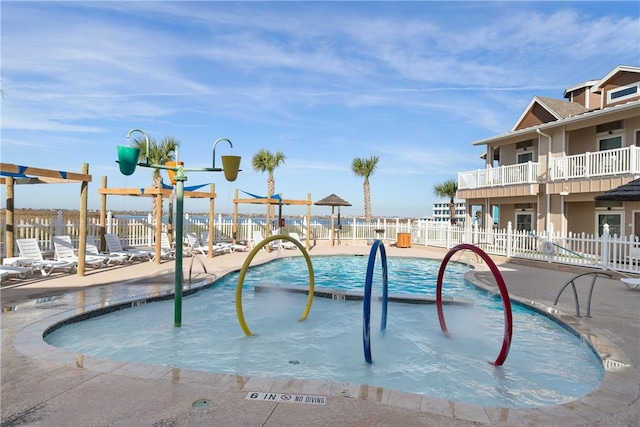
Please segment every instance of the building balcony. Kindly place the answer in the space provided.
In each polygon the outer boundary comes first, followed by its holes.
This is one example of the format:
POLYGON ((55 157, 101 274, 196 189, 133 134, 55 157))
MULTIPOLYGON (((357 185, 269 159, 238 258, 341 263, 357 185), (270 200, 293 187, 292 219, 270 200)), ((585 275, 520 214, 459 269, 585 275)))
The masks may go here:
POLYGON ((569 156, 553 158, 552 160, 550 174, 550 181, 574 179, 588 179, 594 177, 606 177, 618 175, 632 174, 633 175, 640 173, 640 148, 632 146, 621 148, 595 152, 589 152, 581 154, 569 156))
POLYGON ((640 147, 633 146, 596 152, 588 152, 576 155, 557 157, 552 158, 548 180, 540 172, 545 172, 538 163, 531 162, 458 173, 458 190, 463 190, 459 197, 470 196, 465 190, 470 190, 500 188, 510 186, 520 186, 538 183, 574 180, 588 180, 598 178, 608 178, 619 176, 640 175, 640 147))
POLYGON ((513 185, 518 185, 538 183, 538 176, 539 164, 532 162, 503 166, 497 168, 481 169, 473 171, 458 173, 458 190, 462 190, 486 188, 501 187, 513 185))

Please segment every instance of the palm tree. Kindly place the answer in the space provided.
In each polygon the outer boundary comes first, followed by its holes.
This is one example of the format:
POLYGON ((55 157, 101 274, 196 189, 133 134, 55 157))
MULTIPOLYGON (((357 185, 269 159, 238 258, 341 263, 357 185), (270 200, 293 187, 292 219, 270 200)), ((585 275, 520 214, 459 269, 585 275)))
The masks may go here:
POLYGON ((379 158, 377 156, 373 156, 367 159, 359 158, 354 158, 352 165, 352 170, 356 175, 364 177, 364 181, 363 185, 364 193, 365 222, 368 224, 370 220, 371 214, 370 187, 369 178, 376 169, 379 158))
MULTIPOLYGON (((262 149, 254 155, 252 159, 252 165, 254 170, 258 172, 268 172, 267 187, 267 197, 269 198, 275 193, 275 187, 274 170, 280 165, 285 163, 286 157, 282 152, 278 151, 274 153, 264 149, 262 149)), ((273 206, 270 205, 270 215, 273 219, 274 210, 273 206)))
MULTIPOLYGON (((134 141, 133 146, 141 149, 141 155, 148 163, 152 164, 163 165, 167 162, 175 160, 176 150, 181 142, 173 136, 166 136, 158 143, 153 139, 149 139, 149 151, 147 154, 147 146, 145 138, 137 137, 134 141)), ((154 169, 152 180, 152 188, 162 188, 162 182, 161 169, 154 169)), ((153 198, 152 211, 153 218, 156 218, 158 210, 163 208, 159 204, 159 198, 153 198)), ((172 222, 172 200, 170 200, 170 210, 169 215, 170 227, 172 222)))
POLYGON ((450 179, 440 184, 434 185, 434 192, 436 196, 443 198, 449 198, 449 208, 450 224, 456 224, 455 211, 455 201, 454 201, 458 188, 456 180, 450 179))

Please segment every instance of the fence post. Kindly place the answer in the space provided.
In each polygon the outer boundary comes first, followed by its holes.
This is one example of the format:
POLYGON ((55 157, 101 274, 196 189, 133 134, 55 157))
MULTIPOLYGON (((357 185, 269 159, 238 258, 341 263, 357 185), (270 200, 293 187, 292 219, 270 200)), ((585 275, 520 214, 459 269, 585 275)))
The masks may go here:
POLYGON ((55 231, 55 235, 59 236, 63 234, 63 217, 62 210, 58 210, 57 213, 56 224, 55 231))
POLYGON ((473 234, 472 237, 472 243, 477 244, 479 241, 479 229, 478 222, 474 222, 472 225, 473 234))
POLYGON ((601 246, 602 267, 608 267, 610 262, 609 261, 609 242, 610 238, 609 233, 609 226, 606 222, 603 226, 603 233, 601 242, 602 248, 601 246))
POLYGON ((507 226, 506 250, 506 256, 511 258, 512 252, 513 230, 513 228, 512 221, 508 221, 507 226))
POLYGON ((162 224, 156 224, 154 223, 154 219, 150 211, 147 215, 147 225, 146 241, 145 245, 148 246, 154 246, 153 240, 154 234, 154 228, 157 227, 162 227, 162 224))
POLYGON ((113 216, 111 211, 108 211, 106 221, 107 219, 106 229, 106 233, 111 234, 112 234, 112 228, 113 216))
POLYGON ((352 241, 355 243, 356 238, 357 234, 357 224, 355 215, 352 219, 352 241))
MULTIPOLYGON (((546 235, 546 240, 552 243, 553 243, 553 241, 554 227, 552 222, 549 222, 545 235, 546 235)), ((549 263, 552 263, 554 259, 555 250, 551 250, 549 254, 547 254, 547 259, 549 263)))

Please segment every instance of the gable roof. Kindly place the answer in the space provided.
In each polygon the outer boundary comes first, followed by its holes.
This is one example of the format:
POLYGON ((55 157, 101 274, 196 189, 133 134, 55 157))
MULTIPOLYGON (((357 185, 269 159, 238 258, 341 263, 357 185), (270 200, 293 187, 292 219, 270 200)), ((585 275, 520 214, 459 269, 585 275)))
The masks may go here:
POLYGON ((640 67, 631 66, 619 65, 604 77, 600 80, 599 80, 597 84, 593 85, 590 90, 595 93, 599 92, 609 81, 618 74, 622 72, 636 73, 640 73, 640 67))
POLYGON ((598 80, 590 80, 585 82, 566 88, 563 95, 564 98, 568 98, 570 93, 578 90, 579 89, 584 88, 585 90, 589 90, 600 81, 598 80))
POLYGON ((557 120, 559 120, 575 116, 589 111, 590 110, 578 103, 550 98, 535 96, 531 101, 511 130, 512 132, 519 129, 520 126, 523 122, 531 117, 534 107, 538 105, 548 112, 553 117, 557 120))

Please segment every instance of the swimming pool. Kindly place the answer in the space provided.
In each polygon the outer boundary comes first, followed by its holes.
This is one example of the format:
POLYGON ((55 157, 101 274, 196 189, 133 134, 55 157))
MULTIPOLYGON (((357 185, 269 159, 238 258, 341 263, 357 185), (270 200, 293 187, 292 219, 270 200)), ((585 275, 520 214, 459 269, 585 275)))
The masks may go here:
MULTIPOLYGON (((362 302, 315 298, 307 321, 296 322, 306 302, 306 296, 287 293, 253 293, 254 285, 277 285, 308 286, 308 275, 304 259, 295 257, 252 267, 245 279, 243 300, 245 315, 257 336, 246 337, 238 324, 234 306, 237 272, 218 280, 215 287, 184 298, 183 327, 175 329, 171 323, 172 301, 158 302, 112 313, 59 328, 46 337, 47 343, 76 352, 118 360, 258 377, 311 379, 365 384, 487 406, 519 408, 554 405, 578 399, 599 385, 604 373, 602 364, 590 348, 567 330, 550 319, 517 305, 513 306, 514 334, 508 361, 500 368, 487 363, 494 357, 502 339, 503 317, 501 301, 465 283, 463 277, 468 267, 450 262, 444 279, 443 295, 474 299, 473 306, 446 306, 447 321, 452 338, 446 338, 439 329, 435 305, 389 303, 386 334, 380 335, 375 326, 379 324, 380 306, 373 305, 371 325, 373 364, 365 363, 362 346, 362 302)), ((389 293, 434 296, 439 261, 417 259, 389 258, 389 293)), ((363 289, 367 257, 313 257, 316 288, 363 289)), ((380 283, 375 283, 380 274, 374 276, 374 290, 380 290, 380 283)))

